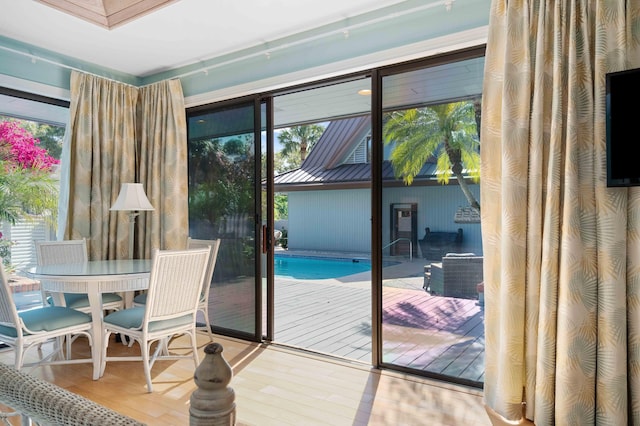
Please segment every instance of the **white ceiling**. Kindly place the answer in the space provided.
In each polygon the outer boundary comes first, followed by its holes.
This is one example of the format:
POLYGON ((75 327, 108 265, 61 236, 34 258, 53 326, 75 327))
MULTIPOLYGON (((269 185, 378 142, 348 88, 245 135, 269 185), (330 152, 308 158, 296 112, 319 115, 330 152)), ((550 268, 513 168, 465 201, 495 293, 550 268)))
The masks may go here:
MULTIPOLYGON (((404 0, 176 0, 110 30, 104 27, 70 15, 34 0, 0 0, 0 35, 12 39, 123 73, 143 77, 258 46, 286 37, 399 3, 416 4, 404 0)), ((385 80, 385 106, 418 105, 438 100, 464 97, 480 93, 482 59, 441 66, 385 80)), ((276 125, 325 120, 332 117, 365 113, 370 110, 370 99, 356 94, 359 89, 370 87, 367 79, 277 97, 274 104, 276 125)), ((0 114, 24 118, 30 117, 53 123, 64 123, 68 114, 67 109, 44 104, 35 107, 33 102, 0 95, 0 114)), ((427 4, 447 4, 456 0, 420 0, 427 4)), ((97 0, 68 0, 67 3, 94 4, 97 0)), ((139 0, 125 0, 134 3, 139 0)))
MULTIPOLYGON (((206 60, 225 54, 257 46, 304 31, 336 22, 405 1, 398 0, 179 0, 110 30, 32 0, 0 0, 0 35, 9 38, 114 70, 142 77, 206 60)), ((78 4, 89 0, 75 0, 78 4)))

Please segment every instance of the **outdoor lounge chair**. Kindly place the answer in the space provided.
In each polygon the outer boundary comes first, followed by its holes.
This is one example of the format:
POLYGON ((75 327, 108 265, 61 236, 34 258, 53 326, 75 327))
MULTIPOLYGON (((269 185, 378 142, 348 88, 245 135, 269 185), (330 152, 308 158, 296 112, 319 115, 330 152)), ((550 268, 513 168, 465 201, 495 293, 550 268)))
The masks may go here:
POLYGON ((453 232, 447 231, 432 231, 429 227, 425 227, 425 236, 419 240, 419 244, 423 259, 436 260, 441 258, 448 253, 460 251, 463 239, 463 232, 462 228, 458 228, 458 230, 453 232))
POLYGON ((478 294, 477 285, 483 281, 483 256, 479 256, 472 253, 450 253, 443 257, 441 262, 435 262, 430 264, 430 269, 429 292, 434 295, 471 299, 478 299, 478 294))

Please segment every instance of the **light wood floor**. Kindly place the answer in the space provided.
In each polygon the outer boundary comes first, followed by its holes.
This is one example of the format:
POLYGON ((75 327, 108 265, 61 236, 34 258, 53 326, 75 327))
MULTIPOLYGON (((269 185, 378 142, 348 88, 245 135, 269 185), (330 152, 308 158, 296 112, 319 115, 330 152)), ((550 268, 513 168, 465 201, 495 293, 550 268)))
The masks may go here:
MULTIPOLYGON (((233 368, 234 374, 231 384, 236 396, 237 424, 261 426, 364 425, 481 425, 491 425, 483 406, 480 390, 393 372, 374 370, 365 366, 275 346, 265 346, 219 336, 215 340, 224 347, 223 356, 233 368)), ((39 367, 30 373, 152 426, 189 425, 189 399, 196 386, 193 380, 193 363, 188 360, 156 362, 152 370, 154 393, 147 393, 142 366, 139 362, 114 362, 107 365, 104 376, 96 381, 92 380, 90 364, 39 367)), ((111 354, 137 351, 137 345, 130 349, 113 341, 109 346, 111 354)), ((79 339, 74 345, 74 353, 79 356, 88 352, 87 339, 79 339)), ((209 342, 207 335, 199 332, 200 359, 204 358, 204 348, 209 342)), ((12 364, 13 352, 5 349, 0 352, 0 362, 12 364)), ((184 345, 186 341, 172 341, 172 350, 184 345)), ((34 349, 29 356, 38 356, 34 349)))

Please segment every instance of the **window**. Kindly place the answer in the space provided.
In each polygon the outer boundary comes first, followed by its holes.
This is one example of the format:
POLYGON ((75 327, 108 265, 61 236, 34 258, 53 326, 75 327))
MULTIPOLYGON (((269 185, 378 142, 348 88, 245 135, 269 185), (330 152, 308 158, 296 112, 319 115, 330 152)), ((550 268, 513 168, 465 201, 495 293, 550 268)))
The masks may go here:
POLYGON ((59 164, 68 113, 68 103, 51 99, 0 88, 0 160, 3 166, 0 170, 0 186, 4 186, 0 200, 0 255, 7 270, 11 273, 36 262, 33 241, 51 239, 55 234, 59 188, 59 164), (38 190, 33 191, 34 184, 38 190))

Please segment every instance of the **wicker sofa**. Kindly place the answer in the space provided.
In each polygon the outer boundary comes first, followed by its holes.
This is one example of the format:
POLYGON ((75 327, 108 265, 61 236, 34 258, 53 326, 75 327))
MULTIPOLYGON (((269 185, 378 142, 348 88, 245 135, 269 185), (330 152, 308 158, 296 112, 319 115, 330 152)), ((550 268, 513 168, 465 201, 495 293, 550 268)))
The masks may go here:
POLYGON ((419 240, 419 243, 423 259, 434 260, 440 259, 448 253, 460 251, 463 238, 463 231, 461 227, 456 231, 432 231, 429 227, 425 227, 425 236, 419 240))
POLYGON ((471 299, 478 299, 478 294, 477 285, 483 281, 483 256, 479 256, 472 253, 449 253, 443 257, 441 262, 434 262, 430 264, 430 275, 427 290, 434 295, 471 299))
POLYGON ((0 404, 4 405, 0 411, 0 423, 11 424, 8 419, 14 417, 21 420, 21 424, 31 424, 35 422, 41 425, 74 425, 97 426, 107 425, 120 426, 145 426, 145 424, 131 418, 40 378, 28 374, 17 370, 12 366, 0 364, 0 404))

